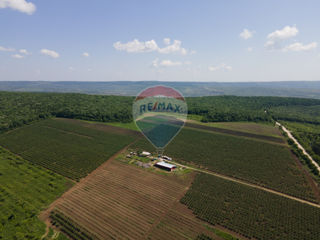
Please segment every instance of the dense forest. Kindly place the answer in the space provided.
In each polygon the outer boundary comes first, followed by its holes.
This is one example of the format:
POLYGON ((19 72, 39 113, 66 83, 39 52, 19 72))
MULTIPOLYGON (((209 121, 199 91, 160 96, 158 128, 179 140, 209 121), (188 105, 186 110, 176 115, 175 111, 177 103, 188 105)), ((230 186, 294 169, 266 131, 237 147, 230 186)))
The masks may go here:
POLYGON ((217 96, 213 97, 196 97, 187 99, 188 102, 189 114, 202 115, 202 121, 214 122, 237 121, 272 121, 272 119, 277 119, 290 120, 290 116, 293 121, 302 121, 307 120, 320 123, 320 117, 319 120, 315 117, 310 116, 300 110, 308 107, 317 107, 320 111, 320 100, 312 99, 277 97, 248 97, 226 96, 217 96), (281 107, 285 109, 290 109, 291 115, 285 114, 282 112, 281 107))
POLYGON ((133 99, 132 97, 111 96, 100 96, 80 94, 41 93, 22 93, 0 92, 0 131, 8 130, 36 120, 43 119, 56 116, 57 117, 73 118, 109 122, 131 122, 132 120, 131 107, 133 99))
MULTIPOLYGON (((0 131, 5 131, 36 120, 54 117, 58 117, 73 118, 106 122, 132 122, 132 108, 131 108, 134 97, 118 96, 92 95, 71 93, 50 93, 0 92, 0 131)), ((319 115, 320 107, 320 100, 312 99, 273 97, 248 97, 226 96, 213 96, 209 97, 195 97, 187 98, 188 106, 188 113, 194 115, 199 115, 203 122, 236 121, 273 121, 273 119, 300 122, 304 122, 320 124, 320 119, 319 115)))

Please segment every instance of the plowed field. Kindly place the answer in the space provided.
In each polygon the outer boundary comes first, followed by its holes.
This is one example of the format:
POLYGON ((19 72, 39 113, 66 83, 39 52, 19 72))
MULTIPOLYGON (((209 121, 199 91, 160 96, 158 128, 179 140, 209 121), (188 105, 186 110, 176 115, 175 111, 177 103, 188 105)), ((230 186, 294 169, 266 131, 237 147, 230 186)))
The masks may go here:
POLYGON ((163 239, 164 235, 169 239, 181 239, 190 238, 194 239, 200 233, 205 233, 215 239, 219 239, 214 234, 206 229, 201 221, 194 217, 189 209, 184 209, 183 211, 177 210, 183 206, 179 201, 184 195, 193 180, 193 174, 186 175, 182 177, 162 175, 146 171, 137 167, 119 162, 115 160, 111 161, 101 166, 64 195, 51 206, 44 215, 48 216, 48 212, 55 209, 62 213, 100 239, 163 239))

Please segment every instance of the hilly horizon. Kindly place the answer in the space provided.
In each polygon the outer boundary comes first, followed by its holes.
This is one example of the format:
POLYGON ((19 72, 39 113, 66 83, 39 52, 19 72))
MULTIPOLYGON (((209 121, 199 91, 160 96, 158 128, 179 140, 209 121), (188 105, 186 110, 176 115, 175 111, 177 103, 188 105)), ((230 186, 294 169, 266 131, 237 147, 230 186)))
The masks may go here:
POLYGON ((180 91, 185 97, 212 96, 226 95, 245 96, 273 96, 288 97, 311 98, 320 99, 320 81, 291 81, 269 82, 179 82, 157 81, 107 81, 103 82, 85 81, 0 81, 0 91, 16 91, 39 92, 57 92, 80 93, 104 95, 111 95, 134 96, 144 89, 156 85, 166 85, 174 88, 180 91))

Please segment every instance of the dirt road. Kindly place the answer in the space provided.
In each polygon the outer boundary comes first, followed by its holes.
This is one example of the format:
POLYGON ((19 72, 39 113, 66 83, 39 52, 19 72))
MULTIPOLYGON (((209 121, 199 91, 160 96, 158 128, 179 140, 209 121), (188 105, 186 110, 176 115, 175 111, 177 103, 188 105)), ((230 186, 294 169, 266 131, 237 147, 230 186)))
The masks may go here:
POLYGON ((317 162, 315 162, 313 158, 309 155, 303 147, 294 137, 289 130, 282 125, 278 122, 276 122, 276 125, 280 126, 283 130, 283 131, 287 133, 288 137, 293 140, 296 145, 297 145, 299 149, 301 149, 304 154, 309 158, 313 165, 315 165, 319 172, 320 172, 320 167, 317 162))

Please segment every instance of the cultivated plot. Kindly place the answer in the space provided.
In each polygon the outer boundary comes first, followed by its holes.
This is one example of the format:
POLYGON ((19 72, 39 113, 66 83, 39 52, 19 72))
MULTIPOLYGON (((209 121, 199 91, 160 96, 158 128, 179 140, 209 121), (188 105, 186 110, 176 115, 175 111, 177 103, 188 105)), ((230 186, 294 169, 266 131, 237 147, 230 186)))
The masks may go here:
POLYGON ((104 162, 114 154, 132 142, 138 136, 130 133, 133 131, 120 129, 109 126, 105 126, 109 131, 102 131, 93 125, 86 124, 91 127, 87 127, 82 122, 78 121, 62 119, 49 119, 5 133, 0 136, 0 144, 6 148, 28 160, 70 178, 77 180, 85 176, 104 162))
POLYGON ((67 188, 71 186, 71 182, 67 180, 63 177, 45 169, 37 167, 7 151, 0 147, 0 239, 41 239, 41 237, 45 232, 45 224, 38 219, 38 215, 42 209, 46 207, 63 193, 67 188))
MULTIPOLYGON (((313 201, 317 201, 310 185, 304 174, 297 165, 288 147, 284 145, 274 144, 251 139, 243 138, 225 134, 220 134, 192 129, 183 129, 175 139, 168 146, 165 153, 174 158, 174 160, 185 164, 189 164, 212 171, 270 188, 298 197, 313 201)), ((141 139, 131 146, 134 149, 145 149, 149 151, 154 151, 151 145, 145 140, 141 139)))
POLYGON ((224 180, 208 174, 199 174, 196 178, 186 195, 182 198, 181 202, 187 205, 200 218, 212 224, 218 224, 241 234, 249 238, 269 240, 281 240, 285 239, 296 240, 306 239, 311 240, 315 240, 320 239, 320 207, 315 207, 276 195, 236 183, 224 180))
POLYGON ((176 216, 177 204, 182 205, 178 202, 185 193, 193 178, 193 173, 182 177, 166 175, 162 175, 146 171, 138 167, 113 160, 102 165, 51 206, 43 215, 48 217, 51 211, 55 210, 63 216, 62 218, 70 219, 79 225, 84 227, 87 232, 99 239, 163 239, 164 235, 168 239, 184 239, 187 237, 193 239, 200 233, 205 232, 214 237, 215 234, 206 230, 203 224, 193 216, 191 212, 186 209, 176 216), (193 226, 187 232, 180 231, 189 227, 187 226, 193 226), (169 228, 164 226, 170 223, 175 223, 169 228), (185 227, 181 230, 180 225, 185 227))

